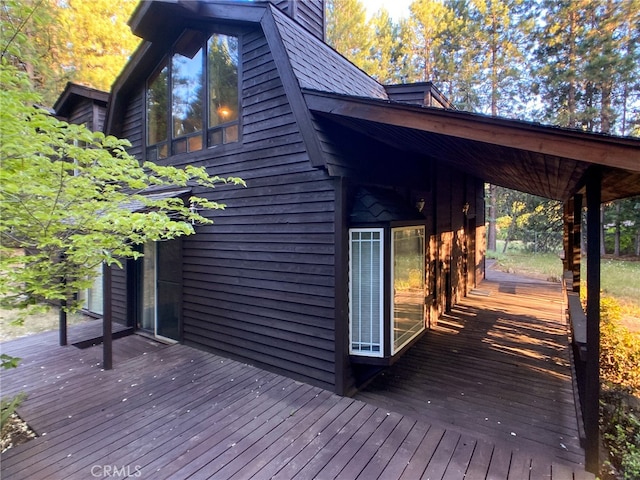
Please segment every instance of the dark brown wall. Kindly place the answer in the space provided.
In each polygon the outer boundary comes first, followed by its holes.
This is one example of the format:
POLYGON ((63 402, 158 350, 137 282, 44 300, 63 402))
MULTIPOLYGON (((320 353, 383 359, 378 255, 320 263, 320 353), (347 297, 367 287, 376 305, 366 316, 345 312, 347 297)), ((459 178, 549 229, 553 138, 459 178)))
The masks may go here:
MULTIPOLYGON (((247 183, 247 188, 221 186, 212 191, 194 191, 194 193, 227 204, 226 210, 213 213, 214 225, 196 227, 196 234, 183 240, 183 306, 184 340, 186 344, 216 352, 254 364, 330 389, 334 389, 334 256, 335 246, 334 221, 335 196, 333 183, 324 171, 312 168, 280 79, 263 34, 256 32, 243 36, 242 67, 243 72, 242 143, 219 146, 201 152, 170 158, 171 164, 182 166, 190 164, 207 166, 210 173, 222 176, 241 176, 247 183)), ((133 142, 132 153, 141 156, 143 127, 142 92, 131 99, 124 124, 124 133, 133 142)), ((122 287, 124 276, 114 288, 115 295, 122 287)), ((121 295, 116 302, 125 302, 121 295)))

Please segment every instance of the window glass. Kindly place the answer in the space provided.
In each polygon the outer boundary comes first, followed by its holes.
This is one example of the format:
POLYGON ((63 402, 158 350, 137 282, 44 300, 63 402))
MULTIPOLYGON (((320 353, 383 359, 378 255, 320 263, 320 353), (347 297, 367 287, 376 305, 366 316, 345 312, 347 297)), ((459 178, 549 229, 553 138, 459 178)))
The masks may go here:
POLYGON ((172 56, 160 66, 148 80, 146 96, 146 158, 153 161, 177 154, 201 150, 207 146, 238 142, 240 137, 239 120, 239 42, 237 37, 215 34, 209 37, 201 31, 186 30, 175 44, 172 56))
POLYGON ((173 138, 176 138, 200 132, 202 131, 203 111, 203 80, 202 49, 199 49, 192 58, 178 53, 173 56, 171 77, 172 85, 172 116, 173 138))
POLYGON ((208 116, 209 120, 209 128, 238 120, 238 38, 214 33, 208 40, 208 48, 209 108, 208 116))
POLYGON ((147 145, 153 145, 167 141, 168 130, 167 129, 167 116, 169 108, 168 97, 168 75, 169 67, 166 65, 157 70, 149 80, 148 84, 146 100, 147 122, 147 145))
POLYGON ((379 357, 383 355, 383 299, 382 295, 383 275, 383 229, 367 230, 354 229, 350 231, 349 305, 350 321, 350 353, 360 355, 379 357))
POLYGON ((101 263, 96 269, 96 273, 97 275, 93 282, 93 285, 89 288, 78 293, 78 297, 81 302, 84 309, 97 314, 103 314, 103 280, 102 273, 103 267, 101 263))
POLYGON ((392 229, 393 281, 393 349, 392 354, 394 354, 419 333, 424 329, 424 319, 425 293, 424 289, 425 269, 425 227, 408 227, 392 229))

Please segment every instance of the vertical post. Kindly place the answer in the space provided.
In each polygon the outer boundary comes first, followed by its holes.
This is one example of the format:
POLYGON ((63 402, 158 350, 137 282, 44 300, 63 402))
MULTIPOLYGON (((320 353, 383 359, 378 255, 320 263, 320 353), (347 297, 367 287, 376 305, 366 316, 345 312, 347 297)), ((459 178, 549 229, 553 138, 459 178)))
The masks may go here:
POLYGON ((335 297, 335 364, 334 368, 335 380, 335 392, 339 395, 349 395, 353 389, 353 383, 350 363, 348 359, 349 351, 348 341, 349 333, 348 282, 349 241, 348 237, 347 184, 345 177, 337 177, 334 182, 335 196, 335 244, 336 252, 334 257, 335 285, 336 290, 335 297))
POLYGON ((67 345, 67 315, 66 308, 67 304, 66 300, 62 300, 60 304, 59 317, 59 343, 61 347, 67 345))
POLYGON ((112 282, 112 276, 111 267, 105 262, 103 265, 103 369, 108 370, 112 369, 112 304, 111 300, 112 282))
POLYGON ((588 173, 586 188, 587 205, 587 346, 585 401, 585 408, 584 417, 586 440, 586 467, 588 471, 598 474, 599 465, 599 403, 600 389, 599 366, 600 340, 600 215, 601 193, 601 171, 593 167, 588 173))
POLYGON ((582 211, 583 195, 579 194, 575 194, 573 201, 573 234, 572 244, 573 250, 569 253, 572 255, 573 291, 578 293, 580 292, 581 270, 582 222, 582 211))

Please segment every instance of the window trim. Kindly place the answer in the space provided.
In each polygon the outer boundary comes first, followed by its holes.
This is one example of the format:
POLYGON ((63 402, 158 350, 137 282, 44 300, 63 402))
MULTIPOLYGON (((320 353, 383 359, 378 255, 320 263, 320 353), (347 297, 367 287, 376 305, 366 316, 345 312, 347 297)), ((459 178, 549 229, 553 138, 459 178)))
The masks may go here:
POLYGON ((384 288, 385 231, 385 228, 350 228, 348 232, 349 236, 349 260, 348 281, 349 311, 349 354, 364 357, 383 358, 385 355, 385 340, 384 329, 385 325, 384 288), (353 240, 352 233, 378 233, 380 237, 379 240, 380 247, 379 260, 379 269, 378 273, 380 281, 380 293, 378 301, 379 320, 379 334, 380 342, 378 351, 370 351, 354 349, 353 330, 353 307, 354 307, 352 286, 353 284, 353 251, 352 244, 353 240))

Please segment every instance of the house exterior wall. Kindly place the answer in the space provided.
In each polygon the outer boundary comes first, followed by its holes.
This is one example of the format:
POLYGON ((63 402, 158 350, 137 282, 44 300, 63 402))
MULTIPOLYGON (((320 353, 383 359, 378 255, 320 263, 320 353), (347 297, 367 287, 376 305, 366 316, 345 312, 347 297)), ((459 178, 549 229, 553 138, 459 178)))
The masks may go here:
MULTIPOLYGON (((241 36, 242 52, 242 135, 240 143, 223 145, 191 154, 175 156, 160 162, 182 167, 188 164, 206 167, 211 175, 242 177, 247 183, 247 188, 221 186, 212 191, 194 190, 193 194, 225 203, 228 208, 212 213, 213 225, 196 226, 196 234, 183 239, 182 318, 184 343, 264 367, 333 390, 335 381, 334 312, 335 193, 333 183, 325 171, 312 167, 263 32, 256 30, 241 36)), ((132 142, 131 153, 141 158, 144 150, 143 84, 129 99, 124 115, 123 135, 132 142)), ((127 291, 127 275, 114 275, 114 309, 120 316, 127 312, 126 302, 131 300, 131 288, 127 291)))

